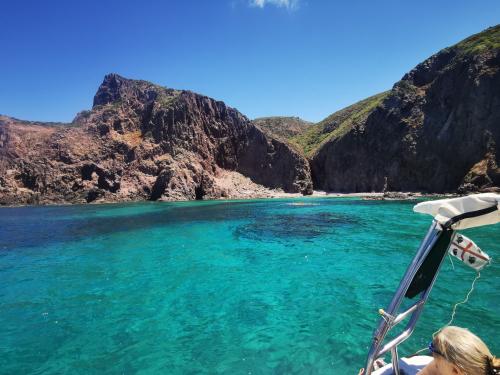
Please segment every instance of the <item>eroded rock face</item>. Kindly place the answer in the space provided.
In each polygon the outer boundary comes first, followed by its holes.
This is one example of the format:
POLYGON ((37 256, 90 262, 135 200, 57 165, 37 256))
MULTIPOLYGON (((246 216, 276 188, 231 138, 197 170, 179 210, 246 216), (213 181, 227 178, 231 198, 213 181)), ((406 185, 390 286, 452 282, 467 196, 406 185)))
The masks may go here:
POLYGON ((28 123, 6 117, 0 117, 0 204, 60 203, 141 200, 184 200, 228 197, 237 197, 238 193, 225 186, 218 177, 224 170, 238 172, 256 183, 272 189, 281 189, 286 192, 311 194, 312 188, 308 161, 284 143, 266 135, 239 112, 218 101, 190 92, 167 89, 144 81, 131 80, 113 74, 106 76, 95 96, 92 110, 79 113, 71 125, 28 123))
MULTIPOLYGON (((397 83, 382 103, 370 113, 366 120, 350 129, 347 133, 324 144, 313 157, 311 163, 315 188, 332 191, 349 192, 382 191, 387 180, 387 190, 402 191, 445 192, 450 191, 498 191, 500 186, 498 162, 500 141, 500 53, 498 48, 480 48, 470 40, 444 50, 426 60, 407 74, 397 83)), ((485 31, 498 39, 499 26, 485 31)))

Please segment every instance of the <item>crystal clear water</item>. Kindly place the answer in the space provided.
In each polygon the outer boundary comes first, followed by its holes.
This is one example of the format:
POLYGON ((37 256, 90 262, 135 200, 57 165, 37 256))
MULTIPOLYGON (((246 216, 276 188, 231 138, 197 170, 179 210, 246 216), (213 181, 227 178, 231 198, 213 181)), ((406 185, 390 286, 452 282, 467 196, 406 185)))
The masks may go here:
MULTIPOLYGON (((412 213, 412 203, 368 201, 350 198, 309 199, 224 202, 153 203, 81 206, 11 208, 0 209, 0 373, 11 374, 353 374, 363 365, 379 307, 385 307, 430 223, 430 218, 412 213)), ((455 261, 455 270, 447 261, 431 295, 431 300, 414 335, 401 349, 403 356, 427 345, 432 333, 449 320, 452 303, 463 299, 475 275, 474 271, 455 261)), ((468 305, 458 307, 456 325, 468 327, 482 337, 497 356, 500 351, 499 265, 494 263, 484 270, 468 305)), ((489 255, 500 257, 499 225, 466 231, 489 255)))

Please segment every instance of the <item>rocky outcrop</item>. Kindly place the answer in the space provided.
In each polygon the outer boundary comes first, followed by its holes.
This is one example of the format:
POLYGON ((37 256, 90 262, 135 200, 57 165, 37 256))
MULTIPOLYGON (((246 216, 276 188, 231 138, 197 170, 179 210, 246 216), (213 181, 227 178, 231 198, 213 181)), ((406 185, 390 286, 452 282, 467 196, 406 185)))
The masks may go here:
POLYGON ((114 74, 106 76, 95 96, 92 110, 79 113, 71 125, 29 123, 2 116, 0 120, 0 204, 65 203, 105 201, 152 200, 188 200, 239 196, 233 185, 225 186, 223 177, 229 172, 248 177, 255 184, 292 193, 310 194, 312 190, 308 161, 283 142, 266 135, 243 115, 219 101, 187 91, 167 89, 145 81, 129 80, 114 74))
POLYGON ((417 191, 432 192, 463 191, 498 191, 500 184, 500 171, 498 164, 500 141, 500 26, 496 26, 439 52, 414 68, 397 83, 381 103, 360 121, 354 122, 342 132, 326 141, 313 156, 311 163, 315 188, 331 191, 346 192, 381 191, 385 188, 392 191, 417 191))

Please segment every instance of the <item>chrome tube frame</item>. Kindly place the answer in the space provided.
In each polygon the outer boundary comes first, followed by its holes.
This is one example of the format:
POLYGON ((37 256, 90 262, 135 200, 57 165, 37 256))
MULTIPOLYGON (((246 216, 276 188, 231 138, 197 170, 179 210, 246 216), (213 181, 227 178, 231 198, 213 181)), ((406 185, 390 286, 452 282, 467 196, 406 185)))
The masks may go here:
POLYGON ((365 374, 369 375, 372 373, 375 360, 391 350, 393 367, 393 373, 396 375, 400 374, 399 370, 397 346, 410 337, 422 312, 431 290, 435 282, 445 256, 443 258, 428 288, 421 293, 419 300, 405 311, 398 313, 399 308, 410 285, 418 270, 424 261, 430 251, 443 232, 442 226, 434 220, 401 281, 397 290, 394 296, 386 311, 380 310, 382 316, 373 336, 371 348, 369 352, 365 368, 365 374), (385 337, 390 330, 402 321, 410 315, 410 319, 404 330, 397 336, 386 344, 382 346, 385 337))
POLYGON ((395 346, 391 348, 392 359, 393 371, 395 374, 399 374, 400 373, 399 368, 399 358, 397 348, 397 346, 395 346))

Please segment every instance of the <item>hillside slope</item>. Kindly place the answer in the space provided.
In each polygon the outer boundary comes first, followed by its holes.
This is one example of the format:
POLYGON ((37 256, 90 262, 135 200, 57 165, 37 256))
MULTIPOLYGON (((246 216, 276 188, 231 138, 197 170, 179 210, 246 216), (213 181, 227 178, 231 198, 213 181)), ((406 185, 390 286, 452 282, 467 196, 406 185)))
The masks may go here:
POLYGON ((387 185, 388 190, 441 192, 452 191, 496 191, 500 185, 500 170, 498 166, 498 148, 500 144, 500 26, 495 26, 437 53, 417 66, 403 77, 361 121, 356 121, 339 134, 329 138, 313 153, 311 163, 315 188, 330 191, 349 192, 380 191, 387 185))
POLYGON ((388 92, 384 92, 370 97, 347 107, 336 112, 319 122, 306 128, 301 132, 290 138, 289 142, 296 146, 303 151, 306 156, 311 157, 322 145, 328 141, 341 136, 358 124, 364 122, 368 116, 381 102, 387 96, 388 92))
POLYGON ((79 113, 71 127, 52 124, 28 123, 5 117, 0 118, 0 204, 97 202, 98 201, 157 200, 182 200, 242 196, 238 190, 224 183, 229 172, 249 177, 254 183, 273 189, 281 189, 286 192, 309 194, 312 190, 308 161, 283 142, 266 135, 242 114, 220 102, 191 92, 168 89, 143 81, 126 79, 115 74, 106 75, 95 96, 92 110, 79 113))
POLYGON ((298 117, 275 116, 271 117, 266 117, 258 118, 251 121, 258 126, 267 134, 274 137, 288 141, 291 138, 302 133, 308 129, 313 123, 303 120, 298 117))

